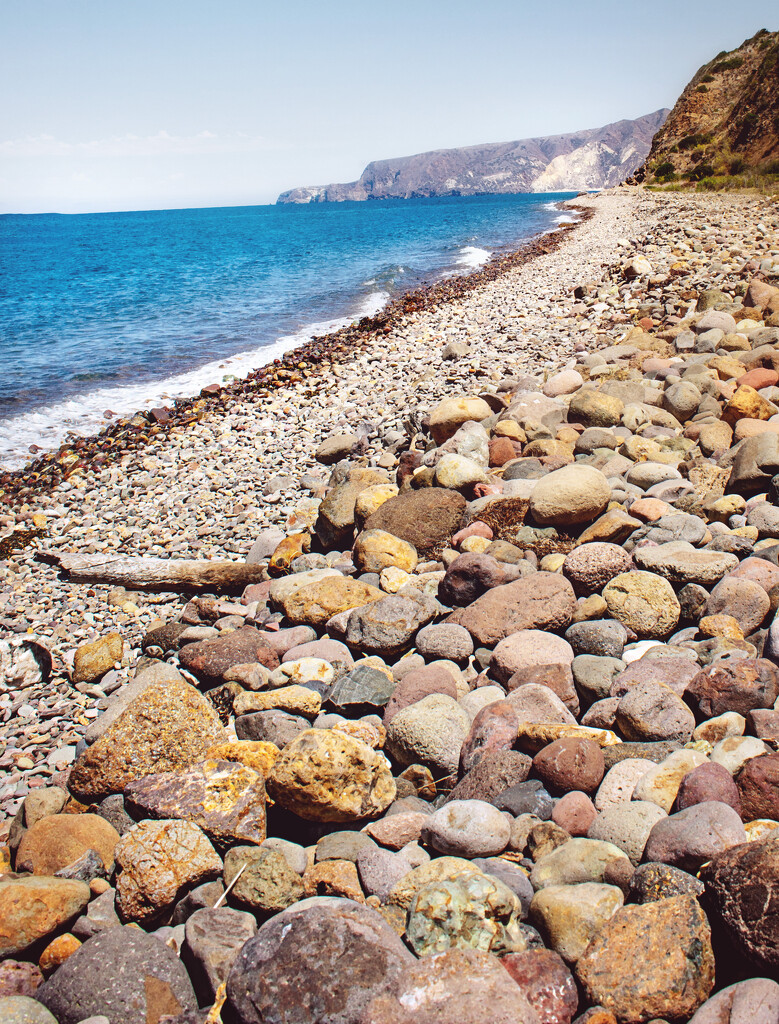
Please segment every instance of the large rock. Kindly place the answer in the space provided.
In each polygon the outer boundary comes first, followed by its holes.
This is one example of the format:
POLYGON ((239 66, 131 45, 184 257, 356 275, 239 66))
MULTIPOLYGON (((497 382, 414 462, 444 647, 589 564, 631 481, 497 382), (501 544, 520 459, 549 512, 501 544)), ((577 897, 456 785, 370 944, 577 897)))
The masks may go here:
POLYGON ((391 658, 400 654, 409 646, 418 629, 432 619, 436 607, 435 602, 423 602, 398 594, 385 596, 363 607, 356 608, 349 614, 345 637, 348 644, 365 652, 391 658))
POLYGON ((386 596, 382 590, 365 583, 339 574, 306 585, 296 590, 281 600, 281 605, 288 620, 297 625, 301 624, 321 628, 334 615, 381 599, 386 596))
POLYGON ((125 789, 125 806, 137 818, 180 819, 196 823, 211 840, 220 845, 243 841, 260 843, 266 838, 265 789, 263 774, 247 766, 224 760, 207 760, 185 771, 154 774, 129 784, 125 789))
POLYGON ((534 889, 538 890, 551 885, 569 885, 587 882, 605 882, 607 870, 615 864, 623 864, 629 871, 629 860, 623 851, 611 843, 592 839, 576 838, 568 841, 558 848, 540 858, 532 869, 530 877, 534 889))
POLYGON ((114 849, 120 837, 118 831, 101 816, 94 814, 54 814, 37 820, 23 835, 17 851, 15 866, 18 872, 30 872, 37 875, 53 875, 72 864, 92 849, 98 854, 108 874, 113 870, 114 858, 114 849))
POLYGON ((534 521, 540 525, 565 527, 590 522, 606 510, 611 494, 611 488, 604 474, 593 467, 577 463, 552 472, 538 481, 531 494, 529 509, 534 521))
POLYGON ((271 670, 279 666, 279 660, 277 654, 269 645, 261 632, 251 626, 245 626, 239 629, 209 640, 205 640, 185 645, 180 652, 179 659, 182 666, 190 672, 204 685, 212 687, 224 681, 227 670, 238 664, 260 664, 271 670))
POLYGON ((615 576, 630 570, 632 564, 630 554, 617 544, 594 542, 580 545, 567 555, 563 564, 562 572, 571 582, 577 595, 584 596, 598 592, 615 576))
MULTIPOLYGON (((388 483, 387 476, 383 471, 375 470, 360 466, 352 466, 330 490, 320 505, 315 527, 317 535, 327 549, 350 547, 355 525, 355 507, 357 499, 361 492, 374 485, 388 483)), ((340 475, 337 469, 335 476, 340 475)))
POLYGON ((642 571, 635 571, 615 576, 604 589, 603 593, 610 615, 642 637, 649 638, 663 638, 674 630, 680 618, 680 604, 670 584, 663 578, 653 573, 642 571))
POLYGON ((645 860, 668 864, 689 872, 696 872, 702 864, 729 847, 745 842, 747 838, 739 815, 728 805, 719 801, 706 801, 687 808, 660 820, 653 826, 646 843, 645 860))
POLYGON ((60 1024, 78 1024, 88 1018, 102 1016, 114 1024, 157 1024, 162 1015, 196 1011, 197 1003, 187 972, 176 953, 157 938, 133 927, 123 927, 100 933, 78 948, 38 991, 37 998, 54 1014, 60 1024))
POLYGON ((122 837, 115 851, 118 873, 116 883, 116 907, 123 920, 145 924, 153 923, 169 910, 189 889, 220 876, 222 872, 222 862, 210 842, 198 826, 189 822, 169 820, 165 821, 142 821, 122 837))
POLYGON ((637 1024, 659 1018, 667 1020, 688 1019, 710 994, 714 984, 714 959, 708 922, 696 899, 689 896, 678 896, 652 903, 621 908, 597 931, 576 966, 576 975, 589 1003, 603 1006, 625 1024, 637 1024))
POLYGON ((733 847, 716 855, 701 873, 708 897, 710 909, 723 925, 731 941, 750 961, 775 972, 779 967, 779 839, 768 838, 733 847))
POLYGON ((210 1005, 215 999, 219 985, 226 982, 233 963, 244 943, 257 933, 257 922, 251 914, 225 907, 214 909, 205 908, 198 910, 185 922, 185 943, 181 952, 182 961, 188 965, 200 1004, 210 1005))
POLYGON ((401 983, 394 992, 381 993, 368 1004, 363 1015, 353 1024, 485 1024, 487 1011, 490 1024, 541 1024, 549 1019, 536 1012, 523 992, 495 958, 487 952, 472 950, 452 949, 437 955, 424 957, 405 970, 401 983))
POLYGON ((395 687, 386 705, 383 717, 385 728, 399 712, 426 697, 433 695, 445 695, 456 701, 458 695, 455 681, 451 672, 439 665, 427 665, 422 668, 409 671, 395 687))
POLYGON ((569 406, 569 421, 580 423, 587 427, 611 427, 619 424, 624 408, 624 403, 617 397, 590 389, 580 391, 573 397, 569 406))
POLYGON ((365 1008, 376 995, 397 991, 403 978, 415 963, 415 959, 392 929, 377 912, 346 899, 324 897, 304 900, 272 918, 243 946, 230 971, 227 988, 229 1002, 236 1024, 290 1024, 325 1020, 330 1024, 358 1024, 365 1008))
POLYGON ((132 702, 98 740, 82 753, 71 770, 68 785, 74 796, 83 803, 90 803, 114 793, 121 793, 131 781, 154 773, 184 769, 203 759, 210 747, 224 740, 225 735, 219 718, 211 703, 193 687, 183 682, 169 681, 146 690, 132 702))
POLYGON ((440 953, 452 948, 486 950, 498 954, 513 951, 521 942, 521 932, 518 926, 520 901, 508 887, 496 878, 477 872, 457 878, 430 883, 420 889, 410 906, 406 931, 408 941, 419 957, 440 953))
POLYGON ((509 843, 511 829, 506 817, 491 804, 481 800, 451 800, 428 817, 422 829, 422 837, 427 844, 440 853, 470 859, 477 857, 488 857, 501 853, 509 843))
POLYGON ((488 418, 492 415, 492 409, 483 398, 475 397, 456 397, 442 400, 432 411, 429 418, 429 429, 437 445, 441 445, 454 435, 463 424, 470 421, 479 422, 488 418))
POLYGON ((583 953, 594 933, 624 904, 623 892, 616 886, 597 883, 582 883, 571 885, 549 886, 536 893, 531 904, 530 919, 539 929, 548 945, 569 964, 575 963, 583 953))
POLYGON ((458 529, 466 507, 466 500, 459 492, 442 488, 426 488, 410 491, 388 500, 365 522, 365 530, 383 530, 413 545, 420 557, 425 558, 437 556, 458 529))
POLYGON ((767 978, 751 978, 722 989, 704 1003, 691 1018, 689 1024, 776 1024, 779 1020, 779 984, 767 978))
POLYGON ((386 749, 396 762, 405 767, 419 763, 429 768, 437 780, 457 777, 461 749, 470 729, 470 720, 466 712, 449 696, 432 694, 412 704, 395 714, 387 726, 386 749))
POLYGON ((386 758, 363 742, 341 732, 325 729, 311 729, 304 732, 285 747, 268 777, 268 788, 273 798, 285 808, 308 820, 328 822, 344 822, 379 816, 395 799, 396 789, 386 758))
POLYGON ((62 929, 82 912, 90 900, 91 893, 88 885, 81 881, 68 879, 47 877, 19 877, 5 876, 0 879, 0 958, 12 957, 27 950, 36 943, 62 929))
POLYGON ((385 568, 394 566, 412 573, 417 563, 417 554, 414 546, 385 531, 373 529, 364 531, 357 536, 353 551, 353 560, 358 569, 362 572, 380 573, 385 568))
POLYGON ((491 672, 500 683, 506 684, 514 674, 522 670, 541 666, 570 665, 574 657, 574 651, 568 642, 552 633, 541 630, 521 630, 508 636, 496 646, 490 664, 491 672))
POLYGON ((741 658, 737 659, 722 659, 698 673, 687 688, 687 694, 702 716, 708 719, 730 711, 745 716, 754 709, 772 708, 779 695, 779 669, 768 659, 741 658))
POLYGON ((513 633, 535 629, 553 631, 564 629, 570 622, 576 608, 576 599, 569 581, 555 573, 539 572, 525 578, 489 590, 472 604, 453 613, 449 620, 464 626, 480 645, 492 647, 513 633))

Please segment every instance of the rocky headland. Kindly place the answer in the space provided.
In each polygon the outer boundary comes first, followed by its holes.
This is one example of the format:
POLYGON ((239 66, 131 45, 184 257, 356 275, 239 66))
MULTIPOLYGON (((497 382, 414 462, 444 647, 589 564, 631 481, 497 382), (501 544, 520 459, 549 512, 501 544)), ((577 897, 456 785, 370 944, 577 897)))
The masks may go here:
POLYGON ((249 380, 126 424, 3 477, 0 683, 0 1019, 15 1024, 317 1024, 779 1023, 779 626, 779 210, 766 198, 744 194, 659 194, 623 188, 575 201, 581 222, 465 278, 401 299, 381 316, 288 357, 249 380))

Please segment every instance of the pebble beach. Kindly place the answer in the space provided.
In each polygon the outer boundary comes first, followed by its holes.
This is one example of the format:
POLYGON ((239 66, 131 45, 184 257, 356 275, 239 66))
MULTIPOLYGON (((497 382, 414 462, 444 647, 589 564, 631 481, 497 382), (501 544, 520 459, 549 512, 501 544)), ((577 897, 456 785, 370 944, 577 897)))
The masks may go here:
POLYGON ((247 378, 123 422, 0 476, 0 1007, 36 1024, 319 1024, 530 1024, 779 1021, 779 625, 779 208, 770 198, 746 193, 657 193, 626 186, 565 203, 573 221, 474 272, 396 299, 378 315, 308 344, 247 378), (225 586, 140 584, 160 569, 156 560, 230 563, 225 586), (131 566, 121 584, 110 567, 120 555, 131 566))

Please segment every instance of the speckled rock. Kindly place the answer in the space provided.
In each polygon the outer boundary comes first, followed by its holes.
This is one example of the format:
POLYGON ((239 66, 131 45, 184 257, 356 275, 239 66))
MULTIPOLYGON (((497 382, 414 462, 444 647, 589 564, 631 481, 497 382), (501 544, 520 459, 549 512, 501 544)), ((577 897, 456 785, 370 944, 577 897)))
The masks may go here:
POLYGON ((326 1020, 335 1024, 356 1024, 365 1008, 376 994, 397 991, 402 978, 415 963, 414 958, 390 927, 376 911, 348 900, 330 897, 318 897, 304 900, 272 918, 243 946, 230 971, 227 987, 228 1001, 235 1019, 242 1024, 286 1024, 291 1021, 326 1020), (349 985, 344 985, 340 965, 349 963, 349 985))
POLYGON ((599 542, 581 544, 567 555, 563 564, 562 572, 571 582, 577 595, 584 596, 598 592, 615 576, 631 570, 631 557, 623 548, 615 544, 599 542))
POLYGON ((494 855, 502 852, 508 844, 511 830, 505 816, 490 803, 477 800, 451 800, 428 817, 422 829, 422 840, 440 853, 469 859, 494 855))
POLYGON ((267 779, 269 792, 282 806, 307 820, 342 822, 379 816, 395 798, 396 788, 385 758, 362 741, 334 730, 312 729, 304 732, 285 747, 267 779))
POLYGON ((576 974, 589 1002, 613 1011, 620 1022, 637 1024, 659 1018, 670 1020, 688 1018, 708 997, 714 985, 714 962, 708 922, 697 901, 689 896, 679 896, 641 906, 631 906, 620 909, 601 927, 576 965, 576 974))
POLYGON ((120 838, 117 830, 102 817, 94 814, 52 814, 35 821, 23 834, 17 850, 15 868, 17 872, 30 872, 37 875, 53 875, 75 862, 89 850, 96 850, 109 875, 113 869, 115 847, 120 838))
POLYGON ((186 771, 151 775, 129 784, 125 789, 125 806, 136 818, 179 819, 195 822, 214 843, 224 845, 244 841, 260 843, 266 838, 265 784, 263 775, 247 766, 220 760, 206 760, 186 771))
POLYGON ((630 881, 629 894, 629 902, 643 904, 681 895, 700 896, 704 891, 704 885, 693 875, 669 865, 650 862, 637 867, 630 881))
POLYGON ((518 927, 519 900, 499 879, 478 872, 458 879, 430 883, 418 891, 410 906, 406 932, 408 940, 418 956, 440 953, 452 948, 481 950, 501 954, 522 946, 521 932, 518 927))
POLYGON ((538 572, 528 577, 489 590, 470 605, 453 613, 450 620, 465 627, 478 644, 492 648, 511 634, 525 629, 555 630, 565 628, 570 622, 576 607, 575 595, 569 582, 557 574, 538 572))
POLYGON ((460 750, 470 728, 470 721, 465 711, 449 696, 432 694, 399 711, 388 724, 386 747, 391 756, 403 766, 419 763, 429 768, 437 780, 443 777, 456 777, 459 765, 460 750))
POLYGON ((694 705, 706 719, 728 712, 736 712, 745 717, 749 711, 759 708, 771 708, 779 696, 779 669, 767 659, 742 658, 719 661, 698 673, 690 684, 687 691, 694 705))
POLYGON ((68 784, 70 791, 82 802, 89 803, 114 793, 120 793, 129 782, 150 774, 187 768, 202 759, 212 745, 222 742, 225 736, 219 717, 211 704, 193 686, 170 680, 147 690, 134 700, 100 738, 80 755, 71 771, 68 784))
POLYGON ((663 638, 673 631, 680 618, 680 605, 670 584, 660 576, 643 571, 634 571, 616 576, 607 585, 603 591, 610 615, 631 629, 641 637, 652 638, 663 638))
POLYGON ((524 952, 509 954, 501 958, 501 963, 519 987, 544 1024, 570 1024, 578 1006, 578 994, 574 978, 559 955, 548 949, 531 949, 524 952))
POLYGON ((303 898, 304 886, 301 876, 290 864, 283 850, 264 847, 234 846, 226 853, 224 865, 224 885, 232 885, 230 901, 257 914, 264 915, 277 913, 303 898))
POLYGON ((609 842, 624 851, 634 865, 638 865, 642 859, 647 841, 655 825, 667 817, 663 809, 652 802, 635 800, 616 804, 600 813, 588 831, 588 838, 609 842))

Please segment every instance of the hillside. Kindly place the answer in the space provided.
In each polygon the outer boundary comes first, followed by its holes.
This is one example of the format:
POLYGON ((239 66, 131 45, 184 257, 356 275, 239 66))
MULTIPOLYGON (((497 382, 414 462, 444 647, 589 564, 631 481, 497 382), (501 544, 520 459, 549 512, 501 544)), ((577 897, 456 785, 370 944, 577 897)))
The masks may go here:
POLYGON ((634 120, 623 120, 600 128, 553 136, 435 151, 412 156, 371 162, 356 182, 295 188, 280 195, 277 203, 296 203, 432 196, 561 191, 610 187, 621 182, 638 168, 649 151, 653 136, 668 114, 666 108, 634 120))
POLYGON ((747 169, 771 169, 770 163, 779 159, 779 34, 763 30, 733 51, 721 53, 699 70, 684 90, 665 123, 656 135, 646 161, 634 177, 637 182, 660 183, 678 180, 697 181, 716 175, 735 176, 747 169))

